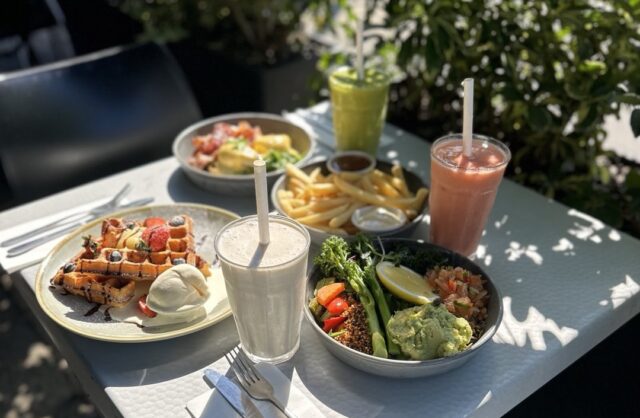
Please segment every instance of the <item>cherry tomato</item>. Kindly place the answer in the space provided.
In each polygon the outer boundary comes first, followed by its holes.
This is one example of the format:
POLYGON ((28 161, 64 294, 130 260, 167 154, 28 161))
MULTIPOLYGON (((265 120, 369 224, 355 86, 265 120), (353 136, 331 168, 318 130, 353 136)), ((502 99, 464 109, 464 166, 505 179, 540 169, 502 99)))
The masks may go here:
POLYGON ((349 307, 348 302, 344 299, 340 297, 335 297, 326 307, 326 308, 331 315, 337 316, 341 314, 343 312, 349 307))
POLYGON ((153 311, 148 307, 146 303, 147 295, 145 294, 146 295, 142 295, 138 301, 138 307, 143 314, 151 318, 157 316, 157 313, 153 311))
POLYGON ((324 320, 323 325, 323 329, 326 333, 338 327, 341 323, 345 321, 345 317, 338 316, 336 317, 330 317, 324 320))

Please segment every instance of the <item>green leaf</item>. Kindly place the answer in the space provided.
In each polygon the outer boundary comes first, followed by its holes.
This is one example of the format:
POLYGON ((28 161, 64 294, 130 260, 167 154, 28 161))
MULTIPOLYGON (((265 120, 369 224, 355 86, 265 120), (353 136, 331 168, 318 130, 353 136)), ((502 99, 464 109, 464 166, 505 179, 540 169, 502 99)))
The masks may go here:
POLYGON ((640 109, 636 109, 632 111, 630 121, 632 130, 636 138, 640 136, 640 109))
POLYGON ((640 105, 640 95, 633 93, 626 93, 616 97, 618 102, 623 103, 634 105, 640 105))
POLYGON ((442 65, 442 57, 439 52, 435 44, 433 35, 427 38, 427 44, 425 48, 427 71, 432 74, 439 72, 442 65))
POLYGON ((587 108, 583 106, 579 112, 579 120, 575 127, 575 131, 582 132, 589 129, 596 121, 598 117, 598 108, 596 105, 588 106, 588 111, 587 108))
POLYGON ((629 191, 640 190, 640 170, 636 169, 631 169, 633 170, 630 170, 625 179, 625 181, 624 185, 628 192, 629 191))
POLYGON ((542 131, 547 129, 551 125, 552 119, 550 113, 546 109, 542 107, 537 106, 535 107, 530 107, 528 110, 528 120, 529 124, 533 130, 538 131, 542 131))
POLYGON ((592 74, 603 74, 607 71, 607 67, 605 63, 599 61, 591 60, 584 60, 578 67, 581 72, 592 74))

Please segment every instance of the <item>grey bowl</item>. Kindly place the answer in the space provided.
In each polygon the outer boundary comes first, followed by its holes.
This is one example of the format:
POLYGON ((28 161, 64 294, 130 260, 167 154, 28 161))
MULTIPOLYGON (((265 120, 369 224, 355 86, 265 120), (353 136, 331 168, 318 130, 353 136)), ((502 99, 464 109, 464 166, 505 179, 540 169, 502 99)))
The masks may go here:
MULTIPOLYGON (((390 236, 413 231, 422 221, 426 212, 428 204, 428 199, 426 199, 418 215, 410 222, 396 229, 382 233, 375 234, 377 236, 390 236)), ((280 205, 277 196, 277 191, 285 188, 286 175, 282 175, 275 183, 271 191, 271 200, 274 207, 282 216, 288 216, 280 205)), ((429 187, 416 174, 403 168, 403 171, 408 188, 412 193, 423 187, 429 187)), ((322 171, 323 175, 328 175, 329 171, 326 165, 327 158, 320 158, 298 168, 307 173, 311 173, 315 168, 320 167, 322 171)), ((309 232, 312 242, 319 245, 328 237, 336 234, 331 234, 321 230, 307 225, 303 225, 309 232)), ((392 164, 385 161, 377 160, 376 164, 376 168, 386 173, 391 173, 392 164)), ((348 240, 353 239, 353 235, 340 235, 348 240)))
MULTIPOLYGON (((311 158, 315 146, 315 142, 310 134, 303 128, 277 115, 247 112, 224 115, 210 118, 194 124, 182 131, 173 142, 173 153, 185 173, 192 182, 200 187, 213 192, 229 195, 242 195, 246 196, 254 194, 254 178, 252 174, 239 175, 223 174, 213 174, 189 165, 187 161, 194 151, 191 140, 195 135, 203 135, 211 132, 214 124, 221 122, 236 124, 241 121, 247 121, 253 126, 260 126, 264 134, 277 133, 288 134, 291 138, 293 147, 300 152, 302 159, 295 165, 302 166, 311 158)), ((284 170, 278 170, 267 173, 268 186, 271 187, 279 176, 283 174, 284 170)))
MULTIPOLYGON (((326 334, 316 322, 306 303, 305 306, 305 316, 325 347, 337 358, 349 365, 365 372, 381 376, 396 378, 410 378, 430 376, 447 372, 463 365, 473 357, 494 335, 502 319, 503 311, 501 294, 495 284, 485 272, 476 264, 467 258, 444 248, 432 244, 406 239, 389 238, 381 240, 387 252, 396 245, 408 246, 414 249, 421 247, 432 251, 436 254, 446 256, 449 260, 448 264, 465 268, 474 274, 481 274, 487 281, 486 286, 490 296, 488 308, 488 317, 483 335, 470 347, 466 350, 450 357, 420 361, 399 360, 378 358, 352 349, 341 344, 326 334)), ((317 281, 322 278, 318 268, 314 266, 308 278, 306 292, 306 301, 313 297, 313 292, 317 281)))

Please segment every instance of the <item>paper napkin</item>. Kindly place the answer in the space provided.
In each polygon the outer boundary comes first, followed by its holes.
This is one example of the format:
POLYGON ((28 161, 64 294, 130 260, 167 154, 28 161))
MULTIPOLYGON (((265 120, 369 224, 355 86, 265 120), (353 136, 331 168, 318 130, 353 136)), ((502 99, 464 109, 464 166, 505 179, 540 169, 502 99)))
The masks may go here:
MULTIPOLYGON (((287 408, 291 413, 300 418, 325 417, 297 386, 303 384, 295 379, 291 381, 274 365, 260 363, 255 366, 259 371, 273 386, 275 395, 287 408)), ((240 416, 235 411, 216 389, 211 389, 187 403, 186 408, 194 418, 211 418, 215 417, 226 418, 235 418, 240 416)), ((255 405, 265 418, 280 418, 284 416, 271 402, 254 400, 255 405)), ((226 359, 224 357, 210 367, 227 376, 240 387, 226 359)))

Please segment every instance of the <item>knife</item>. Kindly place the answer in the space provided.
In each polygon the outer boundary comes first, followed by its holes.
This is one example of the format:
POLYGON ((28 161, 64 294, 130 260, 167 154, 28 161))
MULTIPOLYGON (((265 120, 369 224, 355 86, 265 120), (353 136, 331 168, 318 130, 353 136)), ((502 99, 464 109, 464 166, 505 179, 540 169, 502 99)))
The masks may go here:
POLYGON ((205 369, 204 372, 205 376, 209 382, 215 386, 218 391, 243 418, 264 418, 249 396, 233 382, 225 376, 211 369, 205 369))
MULTIPOLYGON (((101 214, 97 215, 90 215, 74 223, 68 224, 63 228, 22 244, 9 248, 6 255, 9 258, 19 256, 53 239, 63 236, 90 221, 103 215, 101 214)), ((116 210, 140 206, 143 206, 152 202, 155 198, 150 197, 146 198, 141 198, 119 206, 116 210)))

